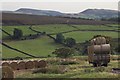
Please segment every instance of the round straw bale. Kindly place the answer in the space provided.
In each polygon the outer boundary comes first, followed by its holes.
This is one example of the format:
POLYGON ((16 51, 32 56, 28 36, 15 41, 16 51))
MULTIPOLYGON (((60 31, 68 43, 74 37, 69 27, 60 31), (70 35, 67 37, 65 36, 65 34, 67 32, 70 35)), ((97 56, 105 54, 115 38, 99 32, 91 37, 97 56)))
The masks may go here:
POLYGON ((100 39, 101 41, 100 37, 97 37, 96 40, 96 45, 100 45, 101 43, 100 39))
POLYGON ((93 45, 97 44, 95 43, 96 39, 92 39, 91 42, 92 46, 93 45))
POLYGON ((100 53, 101 51, 101 46, 99 45, 95 45, 93 46, 94 48, 94 52, 96 53, 100 53))
POLYGON ((25 63, 26 62, 23 61, 19 62, 17 66, 17 70, 21 70, 25 69, 25 63))
POLYGON ((102 44, 106 44, 106 38, 105 37, 101 37, 101 42, 102 44))
POLYGON ((39 67, 42 68, 46 67, 47 63, 45 60, 40 60, 39 63, 39 67))
POLYGON ((25 64, 25 68, 28 69, 33 69, 34 67, 34 62, 32 61, 27 61, 25 64))
POLYGON ((3 66, 2 69, 2 78, 14 78, 14 73, 11 67, 5 66, 3 66))
POLYGON ((17 70, 17 66, 18 66, 17 62, 12 62, 11 61, 10 66, 13 70, 17 70))
POLYGON ((11 65, 7 62, 3 62, 2 65, 3 66, 9 66, 11 65))
POLYGON ((39 62, 36 60, 32 62, 34 62, 34 68, 39 68, 39 62))

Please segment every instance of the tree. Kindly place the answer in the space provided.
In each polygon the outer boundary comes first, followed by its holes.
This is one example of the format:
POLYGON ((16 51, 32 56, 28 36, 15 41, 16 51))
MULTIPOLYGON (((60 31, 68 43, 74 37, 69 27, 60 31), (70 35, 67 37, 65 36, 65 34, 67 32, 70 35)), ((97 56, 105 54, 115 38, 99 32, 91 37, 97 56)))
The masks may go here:
POLYGON ((73 47, 76 43, 76 40, 72 38, 67 38, 65 41, 65 45, 69 47, 73 47))
POLYGON ((56 36, 56 42, 59 43, 63 43, 64 41, 64 36, 60 33, 59 32, 56 36))
POLYGON ((57 49, 53 52, 51 53, 57 55, 57 57, 65 58, 70 57, 73 53, 74 55, 74 49, 68 48, 61 48, 57 49))
POLYGON ((13 36, 15 39, 20 39, 23 35, 23 34, 22 30, 15 28, 14 27, 13 36))

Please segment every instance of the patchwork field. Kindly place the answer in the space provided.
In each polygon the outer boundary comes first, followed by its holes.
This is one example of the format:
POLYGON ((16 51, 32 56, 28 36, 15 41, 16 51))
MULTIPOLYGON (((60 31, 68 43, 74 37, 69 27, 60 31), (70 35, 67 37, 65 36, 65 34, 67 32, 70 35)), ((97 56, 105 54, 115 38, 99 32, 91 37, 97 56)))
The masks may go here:
MULTIPOLYGON (((35 34, 35 32, 34 32, 29 29, 29 25, 27 26, 2 26, 2 29, 9 33, 9 34, 13 35, 14 28, 15 28, 19 29, 23 31, 23 35, 26 36, 24 35, 35 34)), ((7 35, 3 32, 2 34, 3 38, 7 36, 9 35, 7 35)))
POLYGON ((13 35, 13 32, 14 28, 17 28, 23 31, 23 35, 25 36, 29 36, 31 34, 37 34, 37 32, 45 32, 46 34, 40 36, 34 39, 16 40, 14 40, 10 39, 6 40, 8 36, 5 32, 2 31, 2 37, 6 39, 2 41, 11 47, 22 51, 35 56, 38 57, 42 57, 40 58, 33 58, 11 49, 0 44, 1 47, 2 45, 2 58, 7 59, 18 57, 22 58, 25 60, 34 60, 39 60, 41 59, 47 61, 47 65, 45 68, 28 70, 18 70, 14 72, 15 74, 15 78, 28 78, 28 79, 29 80, 29 78, 117 78, 119 74, 113 71, 112 69, 114 68, 118 68, 119 59, 118 55, 111 55, 111 60, 107 67, 93 67, 91 63, 90 65, 88 61, 88 56, 73 56, 69 58, 64 59, 60 58, 57 58, 51 53, 56 50, 55 49, 63 47, 65 47, 61 44, 55 43, 54 39, 48 36, 49 35, 55 38, 57 33, 62 33, 66 39, 68 37, 75 39, 77 43, 82 43, 96 35, 102 35, 109 36, 112 38, 118 38, 118 32, 115 30, 118 30, 118 26, 115 25, 114 27, 112 27, 101 25, 75 25, 57 24, 52 24, 48 25, 36 25, 28 26, 30 25, 18 26, 3 26, 2 29, 8 33, 12 35, 13 35), (25 58, 25 57, 29 57, 30 58, 25 58))
MULTIPOLYGON (((118 27, 109 27, 101 25, 72 25, 74 26, 63 24, 51 24, 49 25, 33 25, 31 28, 40 32, 46 32, 46 34, 48 34, 55 33, 55 34, 68 31, 72 31, 70 32, 64 33, 62 34, 66 37, 64 38, 70 37, 74 38, 77 42, 81 43, 92 38, 95 35, 104 35, 109 36, 113 38, 118 38, 118 32, 108 31, 74 31, 79 29, 84 30, 117 30, 118 27)), ((50 55, 53 56, 51 53, 57 48, 64 47, 60 44, 56 44, 53 39, 52 39, 45 35, 46 36, 42 36, 36 39, 24 40, 16 41, 12 40, 14 41, 2 41, 4 42, 10 46, 12 47, 28 53, 36 56, 46 57, 50 55)), ((14 28, 17 28, 22 30, 24 36, 32 34, 37 34, 37 33, 29 29, 30 26, 28 25, 24 26, 4 26, 1 28, 12 35, 13 35, 13 33, 14 28)), ((20 57, 28 57, 18 52, 12 50, 5 47, 3 47, 3 58, 20 57)), ((2 31, 3 38, 7 37, 8 35, 3 32, 2 31)), ((55 35, 51 35, 54 37, 55 37, 55 35)))

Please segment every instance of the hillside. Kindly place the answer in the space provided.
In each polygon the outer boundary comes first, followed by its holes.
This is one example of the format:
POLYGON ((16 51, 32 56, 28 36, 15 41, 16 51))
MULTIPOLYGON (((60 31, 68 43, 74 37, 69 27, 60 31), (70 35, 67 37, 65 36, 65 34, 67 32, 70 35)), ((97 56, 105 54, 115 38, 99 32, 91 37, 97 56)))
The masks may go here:
POLYGON ((45 16, 37 15, 25 14, 11 13, 3 13, 2 16, 2 21, 3 25, 27 25, 42 24, 69 24, 67 23, 72 24, 84 24, 93 25, 108 24, 112 24, 116 22, 103 21, 95 20, 78 19, 65 17, 60 17, 56 16, 58 17, 52 16, 45 16))
POLYGON ((85 18, 94 19, 109 18, 118 17, 118 11, 114 10, 102 9, 87 9, 81 12, 74 14, 75 13, 70 13, 68 14, 57 11, 49 10, 41 10, 33 9, 25 8, 21 8, 13 12, 18 13, 28 14, 39 15, 54 16, 62 16, 66 17, 81 18, 85 18))
POLYGON ((80 15, 81 13, 89 17, 94 18, 99 18, 97 19, 104 18, 109 18, 118 17, 118 11, 114 10, 100 9, 88 9, 84 11, 79 13, 80 15))
POLYGON ((55 16, 60 16, 65 15, 63 13, 56 11, 44 10, 40 10, 32 9, 22 8, 21 8, 15 11, 16 12, 17 12, 25 14, 26 13, 27 14, 40 15, 55 16))

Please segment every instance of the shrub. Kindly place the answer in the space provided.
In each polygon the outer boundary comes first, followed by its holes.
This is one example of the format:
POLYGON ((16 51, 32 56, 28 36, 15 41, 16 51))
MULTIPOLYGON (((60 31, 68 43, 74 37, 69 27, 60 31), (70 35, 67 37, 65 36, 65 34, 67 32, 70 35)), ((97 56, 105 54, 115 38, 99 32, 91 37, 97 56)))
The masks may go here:
POLYGON ((76 43, 76 40, 72 38, 67 38, 64 43, 65 43, 65 45, 69 47, 73 47, 76 43))
POLYGON ((14 39, 22 39, 20 38, 24 35, 23 34, 22 30, 15 28, 14 27, 13 35, 14 39))
POLYGON ((56 42, 59 43, 63 43, 64 41, 64 36, 60 33, 59 32, 56 36, 56 42))
POLYGON ((72 55, 73 53, 74 55, 74 49, 68 48, 61 48, 57 49, 53 52, 51 53, 57 55, 57 57, 66 58, 72 55))

